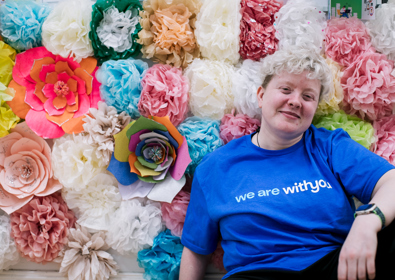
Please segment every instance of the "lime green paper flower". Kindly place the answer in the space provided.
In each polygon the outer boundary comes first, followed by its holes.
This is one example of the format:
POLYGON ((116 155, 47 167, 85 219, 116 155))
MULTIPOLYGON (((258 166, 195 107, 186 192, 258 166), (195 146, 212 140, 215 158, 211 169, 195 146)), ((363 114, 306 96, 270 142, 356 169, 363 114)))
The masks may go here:
POLYGON ((15 62, 16 51, 11 47, 2 41, 0 41, 0 82, 7 87, 12 78, 12 70, 15 63, 14 60, 15 62))
POLYGON ((20 120, 20 118, 15 115, 6 102, 7 101, 11 101, 13 98, 15 94, 13 89, 8 88, 2 83, 0 83, 0 133, 0 137, 3 137, 9 134, 10 129, 15 127, 16 125, 20 120))

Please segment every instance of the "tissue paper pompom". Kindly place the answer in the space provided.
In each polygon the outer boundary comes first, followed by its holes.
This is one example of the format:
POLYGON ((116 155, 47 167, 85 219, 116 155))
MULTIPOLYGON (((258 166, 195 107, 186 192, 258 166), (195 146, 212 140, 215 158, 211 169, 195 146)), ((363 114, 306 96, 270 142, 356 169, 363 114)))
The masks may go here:
POLYGON ((393 104, 395 101, 395 79, 391 74, 394 64, 393 60, 387 60, 386 56, 382 54, 367 52, 363 54, 344 71, 342 75, 341 82, 344 91, 343 108, 346 113, 351 114, 356 114, 363 119, 375 120, 392 114, 393 104))
POLYGON ((74 226, 75 220, 74 213, 69 209, 59 193, 55 193, 45 197, 35 197, 27 204, 10 215, 11 221, 11 236, 14 238, 16 245, 22 256, 31 261, 44 264, 52 261, 56 258, 63 247, 67 242, 67 236, 70 228, 74 226))
POLYGON ((202 57, 212 60, 226 61, 232 64, 236 64, 240 57, 239 52, 240 44, 239 40, 241 15, 240 12, 240 0, 217 0, 215 1, 204 1, 203 5, 200 12, 197 17, 195 35, 200 48, 202 57))
POLYGON ((114 61, 112 60, 104 62, 97 72, 96 77, 101 84, 100 90, 102 97, 107 104, 116 108, 119 113, 125 111, 133 118, 140 116, 137 106, 139 101, 141 90, 141 79, 144 77, 149 66, 145 61, 128 58, 130 59, 114 61))
POLYGON ((8 85, 12 79, 12 70, 14 66, 15 62, 16 52, 13 48, 6 44, 2 41, 0 41, 0 82, 4 84, 5 86, 9 86, 8 85))
POLYGON ((264 57, 268 54, 272 54, 276 51, 278 44, 278 40, 275 36, 275 29, 273 25, 274 21, 274 14, 278 12, 282 5, 283 4, 274 0, 241 0, 241 10, 242 18, 240 24, 241 33, 240 34, 240 54, 243 59, 249 59, 258 60, 264 57))
POLYGON ((318 128, 323 127, 329 130, 334 130, 338 128, 341 128, 347 132, 353 140, 357 142, 366 148, 369 149, 371 145, 375 142, 374 131, 373 127, 370 123, 363 121, 357 117, 348 115, 344 111, 340 111, 333 114, 325 116, 315 117, 312 123, 318 128))
POLYGON ((392 116, 386 117, 374 122, 373 123, 373 127, 375 131, 376 140, 377 140, 372 148, 373 152, 382 157, 388 161, 395 166, 395 117, 393 114, 392 116))
POLYGON ((96 147, 94 147, 86 143, 85 136, 81 135, 67 135, 55 140, 52 150, 52 164, 54 172, 54 176, 60 181, 63 186, 77 191, 84 189, 90 180, 98 174, 103 172, 105 169, 105 164, 103 159, 97 157, 96 147))
POLYGON ((195 116, 217 120, 220 120, 224 114, 229 113, 233 107, 234 98, 232 92, 232 78, 235 72, 235 68, 229 63, 218 61, 213 61, 206 59, 195 59, 188 67, 183 74, 190 80, 190 100, 189 104, 191 112, 195 116))
POLYGON ((315 3, 310 0, 290 0, 275 15, 275 21, 274 26, 276 29, 276 36, 279 40, 279 48, 281 49, 290 47, 295 48, 314 49, 318 52, 323 52, 323 45, 325 36, 326 20, 325 13, 316 8, 315 3))
POLYGON ((216 268, 224 272, 226 272, 226 270, 223 263, 223 259, 224 251, 221 245, 221 242, 218 242, 217 249, 212 253, 210 261, 216 268))
POLYGON ((209 153, 222 146, 223 142, 220 137, 219 132, 219 121, 215 121, 207 119, 203 119, 196 117, 190 117, 178 126, 178 129, 183 136, 187 139, 189 154, 192 161, 188 166, 186 170, 186 174, 192 175, 194 172, 197 166, 201 161, 205 155, 209 153))
POLYGON ((144 278, 152 280, 161 280, 165 279, 170 280, 177 280, 179 277, 179 271, 183 246, 179 237, 171 235, 170 230, 163 231, 154 239, 154 243, 151 249, 146 249, 138 252, 137 259, 139 266, 145 269, 144 278))
POLYGON ((340 110, 340 105, 344 97, 343 89, 340 82, 341 78, 341 66, 329 58, 327 58, 326 61, 332 73, 331 78, 332 76, 332 83, 330 84, 330 88, 328 94, 323 95, 322 99, 319 104, 315 114, 318 115, 323 115, 332 114, 340 110))
POLYGON ((68 242, 61 254, 62 256, 57 259, 56 262, 61 262, 61 266, 59 272, 64 275, 68 275, 68 279, 79 280, 105 280, 109 279, 111 275, 117 275, 116 271, 118 267, 112 256, 106 251, 110 248, 105 242, 105 233, 101 231, 91 235, 86 228, 76 224, 76 229, 72 228, 68 237, 68 242))
POLYGON ((10 129, 15 127, 16 125, 20 120, 20 118, 15 115, 9 106, 6 102, 6 101, 10 101, 14 98, 15 94, 14 90, 6 87, 5 85, 0 82, 0 138, 5 136, 9 134, 10 129))
POLYGON ((146 199, 136 198, 137 199, 126 200, 122 201, 120 206, 111 217, 107 235, 106 241, 113 249, 118 251, 121 254, 136 253, 140 250, 147 248, 153 245, 155 236, 163 229, 161 216, 160 203, 151 201, 146 199))
POLYGON ((261 119, 262 109, 258 106, 257 93, 258 88, 262 85, 264 79, 262 74, 261 67, 261 62, 246 59, 235 71, 232 80, 232 94, 234 97, 234 105, 236 109, 239 113, 245 114, 252 118, 261 119))
POLYGON ((4 215, 0 214, 0 271, 9 269, 13 265, 17 264, 19 261, 19 254, 17 250, 14 240, 10 237, 11 229, 10 219, 8 215, 4 215))
POLYGON ((172 234, 176 236, 181 237, 185 219, 187 209, 190 199, 190 193, 185 191, 181 190, 174 199, 171 204, 169 203, 162 203, 161 208, 163 220, 167 228, 170 229, 172 234))
POLYGON ((95 57, 102 63, 107 60, 111 60, 124 59, 137 56, 142 46, 135 41, 138 39, 138 33, 141 29, 139 22, 140 18, 138 14, 142 10, 142 6, 138 0, 122 1, 114 1, 98 0, 92 7, 93 11, 92 13, 91 30, 88 37, 91 39, 95 57))
POLYGON ((42 27, 42 41, 44 46, 51 52, 66 58, 70 56, 79 62, 82 58, 86 58, 93 55, 93 50, 91 42, 89 38, 90 24, 92 17, 92 4, 90 0, 70 0, 68 1, 62 1, 58 3, 45 20, 42 27))
POLYGON ((48 15, 50 11, 49 7, 40 5, 33 1, 20 1, 8 0, 0 7, 0 27, 1 35, 9 45, 19 51, 23 51, 35 47, 41 46, 41 30, 43 22, 48 15))
POLYGON ((241 137, 252 133, 257 130, 258 127, 260 127, 260 121, 256 119, 250 118, 249 116, 242 114, 236 114, 233 109, 231 114, 227 114, 222 118, 220 128, 220 136, 224 143, 225 144, 234 139, 237 139, 241 137))
POLYGON ((141 96, 138 104, 138 108, 142 116, 148 117, 149 115, 161 117, 169 116, 171 122, 177 127, 185 118, 187 113, 189 94, 188 96, 189 86, 189 82, 187 78, 182 75, 181 69, 175 68, 168 65, 158 64, 154 64, 147 72, 141 83, 142 87, 141 96))
POLYGON ((371 37, 371 41, 372 45, 377 51, 387 55, 390 60, 395 60, 395 21, 393 20, 395 16, 395 3, 390 3, 382 4, 381 7, 375 10, 375 20, 369 20, 366 22, 366 26, 371 37))
POLYGON ((370 37, 364 23, 359 19, 355 17, 349 18, 333 18, 328 21, 325 33, 326 37, 325 48, 325 55, 343 66, 347 67, 358 58, 357 57, 367 51, 374 52, 371 48, 370 37))
POLYGON ((87 228, 92 231, 107 230, 109 229, 110 220, 112 216, 121 203, 122 198, 118 189, 118 182, 112 175, 104 173, 100 173, 87 183, 87 185, 82 189, 77 191, 74 189, 63 189, 63 197, 67 203, 68 207, 72 209, 76 214, 78 224, 87 228))
POLYGON ((201 0, 148 0, 143 2, 144 11, 139 13, 142 18, 140 22, 143 30, 139 32, 139 38, 138 42, 143 45, 142 52, 144 58, 152 58, 154 61, 179 67, 186 67, 194 58, 199 57, 199 48, 194 35, 196 16, 199 12, 201 5, 201 0))

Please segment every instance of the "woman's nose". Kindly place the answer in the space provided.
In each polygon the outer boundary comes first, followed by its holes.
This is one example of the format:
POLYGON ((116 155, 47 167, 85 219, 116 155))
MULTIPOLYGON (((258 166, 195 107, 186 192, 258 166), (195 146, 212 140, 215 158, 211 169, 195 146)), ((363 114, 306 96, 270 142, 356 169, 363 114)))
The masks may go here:
POLYGON ((300 100, 299 99, 299 95, 295 93, 290 95, 289 94, 288 104, 290 107, 299 108, 300 108, 301 104, 300 100))

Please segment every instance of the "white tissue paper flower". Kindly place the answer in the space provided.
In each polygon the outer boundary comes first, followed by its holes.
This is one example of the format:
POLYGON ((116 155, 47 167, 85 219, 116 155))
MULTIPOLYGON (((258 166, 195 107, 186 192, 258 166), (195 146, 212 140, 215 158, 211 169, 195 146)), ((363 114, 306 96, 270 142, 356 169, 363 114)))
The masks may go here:
POLYGON ((118 251, 120 254, 135 253, 143 249, 148 248, 153 245, 153 240, 163 228, 161 214, 160 203, 140 198, 124 201, 123 200, 117 211, 112 215, 110 225, 107 234, 106 241, 113 249, 118 251))
POLYGON ((86 122, 83 125, 84 131, 88 133, 86 138, 84 138, 87 144, 97 146, 96 152, 98 158, 102 158, 105 164, 108 164, 111 158, 112 153, 114 150, 114 135, 120 132, 124 127, 130 123, 131 117, 126 114, 126 112, 117 113, 117 109, 112 106, 108 106, 105 102, 99 101, 98 104, 98 109, 90 108, 90 117, 89 115, 82 121, 86 122))
POLYGON ((248 59, 246 59, 236 70, 232 79, 233 86, 232 87, 232 92, 234 96, 234 105, 238 113, 245 114, 252 118, 259 119, 260 121, 261 117, 262 109, 258 106, 257 93, 258 88, 262 85, 263 81, 263 77, 261 69, 261 62, 248 59))
POLYGON ((42 41, 44 46, 52 53, 66 58, 72 55, 77 62, 80 62, 82 58, 86 58, 93 55, 93 50, 91 42, 89 38, 90 26, 92 15, 92 4, 90 0, 70 0, 59 2, 44 21, 42 28, 42 41))
POLYGON ((139 21, 138 13, 137 9, 133 9, 133 15, 131 10, 124 12, 120 12, 116 7, 112 6, 103 13, 103 18, 98 26, 96 31, 98 36, 100 40, 106 47, 111 48, 118 52, 123 52, 131 48, 133 44, 133 39, 131 34, 133 34, 139 21))
POLYGON ((70 188, 76 190, 82 190, 94 176, 105 171, 106 166, 103 159, 97 157, 97 147, 87 144, 86 136, 80 135, 66 135, 55 140, 52 150, 52 165, 54 172, 54 177, 66 188, 70 188))
POLYGON ((203 5, 197 16, 195 35, 197 41, 200 46, 201 55, 205 58, 213 60, 227 61, 233 64, 237 63, 240 57, 239 52, 240 47, 239 42, 241 14, 240 11, 241 7, 240 0, 216 0, 214 1, 204 1, 203 5))
POLYGON ((11 237, 10 232, 11 234, 11 227, 10 220, 9 216, 0 212, 0 271, 9 269, 13 265, 17 264, 19 261, 19 254, 16 248, 15 242, 11 237))
POLYGON ((290 47, 297 48, 311 49, 313 48, 318 52, 324 53, 324 45, 326 22, 325 13, 317 8, 312 0, 289 0, 275 15, 275 21, 274 26, 276 30, 275 34, 279 41, 279 49, 290 47))
POLYGON ((232 78, 235 71, 235 67, 228 63, 220 61, 213 61, 206 59, 195 59, 185 70, 184 75, 190 80, 190 99, 189 104, 191 112, 195 116, 203 118, 209 118, 213 120, 220 120, 225 114, 230 113, 233 107, 234 98, 232 92, 232 78))
POLYGON ((101 230, 108 230, 111 215, 117 210, 121 203, 122 199, 118 187, 118 182, 112 174, 100 173, 91 180, 88 183, 83 189, 77 191, 73 189, 62 188, 62 194, 69 208, 73 210, 78 218, 77 222, 82 226, 86 227, 89 231, 94 232, 101 230))

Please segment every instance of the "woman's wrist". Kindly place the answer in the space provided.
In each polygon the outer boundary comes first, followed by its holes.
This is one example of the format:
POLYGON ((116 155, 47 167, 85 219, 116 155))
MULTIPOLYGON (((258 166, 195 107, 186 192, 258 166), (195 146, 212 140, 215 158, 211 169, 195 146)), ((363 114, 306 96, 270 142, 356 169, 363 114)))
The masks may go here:
POLYGON ((382 223, 380 217, 373 213, 369 213, 371 214, 359 215, 356 217, 353 225, 356 224, 356 226, 361 227, 361 229, 368 230, 374 230, 375 232, 379 232, 382 228, 382 223))

